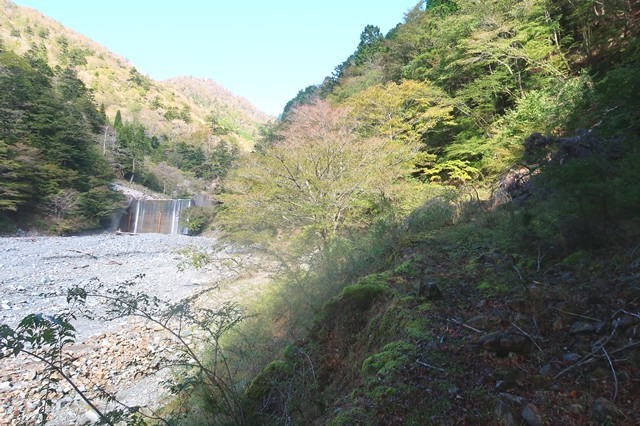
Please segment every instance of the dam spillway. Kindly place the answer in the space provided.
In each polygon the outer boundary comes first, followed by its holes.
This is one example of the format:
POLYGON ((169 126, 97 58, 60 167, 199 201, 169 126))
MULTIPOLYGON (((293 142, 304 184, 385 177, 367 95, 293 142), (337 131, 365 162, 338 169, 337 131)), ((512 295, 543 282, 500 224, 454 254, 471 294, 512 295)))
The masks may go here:
POLYGON ((121 218, 119 228, 120 232, 137 233, 187 234, 188 234, 188 229, 180 224, 180 214, 193 205, 193 200, 189 199, 144 200, 142 199, 135 199, 129 206, 121 218))

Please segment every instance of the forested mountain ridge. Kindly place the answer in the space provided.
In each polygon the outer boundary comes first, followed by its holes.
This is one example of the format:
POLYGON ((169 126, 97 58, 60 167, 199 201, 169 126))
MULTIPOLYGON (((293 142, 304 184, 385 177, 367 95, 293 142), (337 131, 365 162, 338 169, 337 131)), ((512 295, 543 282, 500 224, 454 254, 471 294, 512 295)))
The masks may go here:
POLYGON ((268 115, 259 111, 248 102, 212 83, 202 85, 201 89, 214 88, 209 96, 215 98, 217 102, 204 105, 194 102, 176 86, 156 81, 141 73, 130 62, 84 36, 73 31, 33 9, 17 6, 9 0, 2 0, 0 12, 0 36, 4 41, 5 46, 21 54, 31 49, 44 57, 51 67, 71 67, 77 71, 78 76, 93 93, 97 106, 103 105, 108 118, 112 121, 119 109, 125 120, 138 121, 144 125, 151 136, 161 137, 164 133, 174 139, 186 141, 208 129, 210 119, 226 121, 231 131, 237 131, 244 145, 250 144, 252 139, 257 135, 257 126, 270 120, 268 115))
MULTIPOLYGON (((175 90, 195 105, 206 111, 215 111, 215 114, 209 113, 205 118, 214 131, 220 133, 233 133, 237 134, 247 141, 253 143, 258 137, 260 129, 271 117, 253 107, 247 99, 233 94, 212 80, 187 76, 164 79, 163 84, 175 90)), ((253 147, 245 144, 244 148, 253 147)))
POLYGON ((190 196, 203 191, 213 192, 238 153, 251 150, 261 128, 270 118, 246 101, 208 80, 189 78, 177 78, 168 82, 157 82, 139 72, 127 61, 94 42, 31 9, 19 7, 7 0, 2 0, 0 10, 1 92, 2 148, 0 154, 4 162, 0 170, 0 229, 12 231, 17 226, 59 233, 108 225, 109 217, 117 206, 116 197, 105 185, 112 179, 124 179, 144 185, 167 196, 190 196), (90 192, 93 199, 90 203, 86 198, 90 192))

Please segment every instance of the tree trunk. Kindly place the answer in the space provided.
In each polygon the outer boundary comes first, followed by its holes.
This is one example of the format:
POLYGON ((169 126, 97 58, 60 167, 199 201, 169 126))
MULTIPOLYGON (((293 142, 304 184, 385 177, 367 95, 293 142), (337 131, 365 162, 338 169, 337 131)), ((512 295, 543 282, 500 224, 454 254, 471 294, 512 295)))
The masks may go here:
POLYGON ((136 166, 135 156, 132 160, 132 171, 130 179, 130 183, 133 183, 134 178, 135 174, 135 164, 136 166))

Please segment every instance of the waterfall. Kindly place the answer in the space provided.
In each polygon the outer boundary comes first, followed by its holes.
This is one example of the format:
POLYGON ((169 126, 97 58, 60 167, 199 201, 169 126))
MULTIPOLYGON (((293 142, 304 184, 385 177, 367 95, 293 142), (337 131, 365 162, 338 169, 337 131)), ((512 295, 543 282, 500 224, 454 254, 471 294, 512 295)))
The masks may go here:
POLYGON ((122 217, 120 221, 120 231, 125 232, 142 233, 187 234, 189 230, 185 227, 180 228, 180 214, 186 209, 192 206, 192 199, 173 199, 171 200, 134 200, 122 217))

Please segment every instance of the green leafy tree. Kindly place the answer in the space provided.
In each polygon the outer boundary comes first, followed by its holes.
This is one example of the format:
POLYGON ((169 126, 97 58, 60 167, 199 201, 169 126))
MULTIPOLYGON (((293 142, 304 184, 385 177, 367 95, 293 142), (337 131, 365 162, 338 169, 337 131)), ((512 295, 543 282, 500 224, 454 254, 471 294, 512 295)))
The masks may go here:
POLYGON ((432 84, 404 79, 400 84, 390 83, 382 85, 375 85, 353 96, 348 100, 347 105, 352 106, 352 113, 361 124, 360 129, 365 136, 377 136, 392 139, 398 139, 413 143, 428 139, 428 133, 438 127, 442 127, 453 124, 453 116, 454 104, 447 94, 432 84))
POLYGON ((122 127, 123 123, 121 112, 118 108, 114 120, 114 125, 113 123, 114 128, 118 129, 122 127))
POLYGON ((355 65, 361 65, 373 59, 376 53, 380 50, 382 42, 384 38, 378 26, 371 25, 367 25, 364 29, 360 36, 360 41, 354 56, 354 61, 355 65))
POLYGON ((37 151, 29 147, 22 144, 17 144, 13 145, 0 141, 0 212, 16 212, 29 202, 30 199, 35 196, 33 185, 32 187, 35 170, 34 164, 37 159, 37 151))
POLYGON ((316 85, 310 85, 304 89, 299 91, 297 95, 286 104, 283 110, 282 115, 282 119, 286 120, 290 112, 296 107, 300 105, 307 105, 312 104, 318 99, 319 91, 319 87, 316 85))
POLYGON ((309 252, 324 247, 328 241, 350 229, 365 227, 387 212, 386 207, 400 195, 404 177, 409 173, 413 146, 389 139, 362 139, 355 131, 357 124, 344 110, 332 108, 327 102, 319 102, 313 105, 299 107, 292 114, 290 123, 280 130, 282 140, 248 157, 229 176, 225 192, 221 196, 224 205, 216 221, 239 239, 263 243, 265 247, 291 249, 295 252, 309 252))
POLYGON ((132 183, 140 171, 145 155, 150 152, 151 146, 151 141, 145 134, 145 129, 142 124, 136 122, 131 123, 124 123, 117 132, 117 141, 119 145, 117 156, 120 160, 123 175, 128 178, 132 183))
POLYGON ((145 94, 151 87, 151 80, 147 77, 143 75, 134 67, 130 69, 130 76, 128 80, 130 82, 137 87, 139 87, 145 94))

